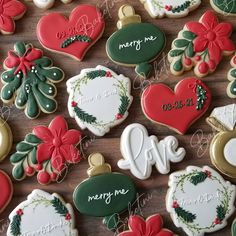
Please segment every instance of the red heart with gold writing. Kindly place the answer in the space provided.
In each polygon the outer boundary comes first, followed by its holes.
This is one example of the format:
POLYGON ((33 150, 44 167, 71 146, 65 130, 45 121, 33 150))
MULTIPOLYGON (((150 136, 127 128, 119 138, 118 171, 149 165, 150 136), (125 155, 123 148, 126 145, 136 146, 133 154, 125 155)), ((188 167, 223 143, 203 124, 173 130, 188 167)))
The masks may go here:
POLYGON ((69 19, 59 13, 52 13, 45 16, 41 18, 37 26, 37 36, 41 44, 47 49, 69 55, 77 60, 81 61, 89 48, 102 36, 105 26, 105 22, 100 11, 96 7, 89 5, 80 5, 73 10, 70 15, 69 19))
POLYGON ((204 114, 207 110, 211 102, 211 93, 207 86, 201 81, 194 78, 188 78, 184 79, 177 84, 174 91, 164 84, 161 83, 157 84, 153 84, 147 87, 144 91, 142 95, 141 101, 143 110, 148 119, 158 123, 169 127, 173 129, 180 134, 184 134, 194 121, 195 121, 204 114))
POLYGON ((2 190, 0 196, 0 214, 3 211, 10 201, 12 197, 13 191, 12 183, 10 179, 6 173, 0 170, 0 189, 2 190))

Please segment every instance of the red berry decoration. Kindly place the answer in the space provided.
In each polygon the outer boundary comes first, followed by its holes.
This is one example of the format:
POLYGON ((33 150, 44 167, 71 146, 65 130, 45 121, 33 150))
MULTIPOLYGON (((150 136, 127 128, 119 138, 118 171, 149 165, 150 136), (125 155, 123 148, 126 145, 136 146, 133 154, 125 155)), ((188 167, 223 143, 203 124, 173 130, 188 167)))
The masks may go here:
POLYGON ((208 63, 210 69, 213 70, 216 68, 216 63, 212 60, 211 59, 208 63))
POLYGON ((178 201, 174 201, 172 205, 173 208, 179 208, 179 206, 177 202, 178 201))
POLYGON ((16 214, 20 216, 23 215, 23 210, 22 209, 18 209, 16 213, 16 214))
POLYGON ((206 74, 208 72, 209 68, 208 64, 204 61, 200 63, 198 67, 199 72, 202 74, 206 74))
POLYGON ((118 120, 122 118, 123 116, 123 115, 118 113, 116 116, 117 121, 118 120))
POLYGON ((78 104, 74 101, 72 101, 71 105, 72 107, 76 107, 77 105, 78 104))
POLYGON ((109 71, 106 72, 106 77, 112 77, 112 73, 109 71))
POLYGON ((25 170, 26 174, 28 175, 32 175, 34 173, 34 169, 30 166, 28 166, 25 170))
POLYGON ((192 60, 189 58, 185 58, 184 60, 184 64, 188 66, 190 66, 192 64, 192 60))
POLYGON ((55 173, 51 173, 51 180, 56 181, 58 177, 58 174, 55 173))
POLYGON ((37 179, 40 184, 45 185, 49 184, 49 183, 51 179, 51 177, 48 172, 44 171, 42 171, 38 173, 37 178, 37 179))
POLYGON ((70 213, 67 213, 65 217, 65 219, 69 221, 70 219, 71 221, 71 217, 70 213))
POLYGON ((199 55, 197 55, 194 57, 195 61, 200 61, 201 60, 201 56, 199 55))
POLYGON ((214 224, 221 224, 221 222, 219 218, 216 218, 214 222, 214 224))

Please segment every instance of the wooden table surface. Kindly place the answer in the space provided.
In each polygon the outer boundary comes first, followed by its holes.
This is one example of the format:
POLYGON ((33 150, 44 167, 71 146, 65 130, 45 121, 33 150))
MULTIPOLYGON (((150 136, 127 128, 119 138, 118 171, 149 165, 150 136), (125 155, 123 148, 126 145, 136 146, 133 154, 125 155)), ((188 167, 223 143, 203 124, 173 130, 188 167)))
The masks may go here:
MULTIPOLYGON (((151 178, 145 181, 140 181, 132 176, 129 171, 120 170, 116 163, 121 157, 119 146, 121 133, 128 124, 135 122, 145 125, 150 134, 156 135, 161 139, 168 135, 174 135, 178 138, 180 145, 186 148, 187 154, 182 163, 172 164, 171 172, 183 169, 189 165, 201 166, 206 165, 212 166, 209 156, 209 144, 214 134, 211 128, 206 124, 205 119, 214 107, 234 103, 233 99, 228 98, 226 94, 227 81, 226 74, 230 67, 229 58, 225 58, 214 73, 203 79, 212 91, 213 101, 207 113, 191 127, 186 135, 176 135, 171 129, 152 123, 143 115, 140 104, 140 97, 142 89, 146 83, 164 82, 173 88, 180 79, 193 75, 193 71, 186 73, 180 77, 170 75, 165 55, 169 51, 171 43, 186 22, 190 20, 198 20, 205 11, 211 8, 208 0, 203 0, 201 6, 187 17, 180 19, 152 19, 138 0, 74 0, 72 4, 66 5, 57 0, 54 8, 45 12, 36 8, 32 3, 27 2, 28 11, 24 17, 17 22, 15 35, 0 37, 0 65, 6 56, 8 50, 12 49, 14 43, 21 40, 32 43, 37 47, 42 48, 36 37, 36 25, 39 19, 46 13, 56 11, 62 12, 68 16, 73 8, 80 4, 88 3, 96 5, 103 10, 106 20, 106 27, 103 37, 88 52, 82 62, 78 62, 68 57, 45 50, 45 54, 53 59, 54 63, 65 71, 66 77, 64 81, 59 84, 57 98, 59 107, 56 113, 49 115, 42 114, 35 120, 30 120, 25 116, 23 111, 18 110, 13 106, 8 108, 1 104, 1 114, 8 122, 12 129, 14 138, 14 143, 11 153, 15 151, 15 144, 22 140, 26 134, 32 131, 32 127, 40 124, 47 125, 58 114, 64 115, 68 122, 70 128, 78 128, 74 119, 69 117, 67 106, 68 95, 66 91, 66 80, 79 73, 81 69, 101 64, 109 67, 118 73, 122 73, 132 80, 132 93, 134 100, 129 112, 129 117, 120 125, 112 129, 110 133, 102 137, 96 137, 86 130, 82 132, 87 136, 87 141, 83 143, 84 159, 77 165, 69 167, 69 173, 63 183, 46 186, 42 186, 37 183, 35 176, 20 182, 13 181, 14 189, 14 195, 10 204, 0 216, 0 235, 5 235, 8 224, 8 215, 21 201, 25 200, 28 194, 34 189, 40 189, 61 194, 67 201, 72 203, 72 194, 75 187, 87 177, 86 171, 88 167, 86 156, 93 152, 102 152, 107 162, 111 164, 113 171, 118 171, 129 175, 134 181, 140 194, 135 205, 129 210, 129 215, 137 209, 145 217, 158 212, 164 217, 165 226, 180 235, 186 235, 182 230, 175 227, 165 207, 165 198, 168 186, 168 175, 161 175, 154 168, 151 178), (116 65, 108 59, 105 50, 105 45, 108 38, 116 29, 117 13, 120 6, 125 3, 133 5, 137 13, 141 15, 143 22, 149 22, 158 26, 166 33, 167 45, 162 59, 158 58, 155 62, 155 75, 147 81, 136 76, 133 69, 116 65)), ((76 225, 80 236, 105 236, 114 235, 114 233, 107 231, 101 219, 82 215, 76 211, 76 225)), ((236 212, 229 221, 228 227, 210 235, 230 235, 230 228, 232 221, 236 215, 236 212)), ((1 164, 1 169, 11 174, 12 167, 7 157, 1 164)), ((230 21, 236 28, 236 18, 219 15, 220 20, 230 21)), ((121 214, 121 219, 125 227, 128 214, 121 214)), ((232 38, 236 42, 236 31, 232 38)), ((232 182, 236 184, 236 180, 226 178, 232 182)))

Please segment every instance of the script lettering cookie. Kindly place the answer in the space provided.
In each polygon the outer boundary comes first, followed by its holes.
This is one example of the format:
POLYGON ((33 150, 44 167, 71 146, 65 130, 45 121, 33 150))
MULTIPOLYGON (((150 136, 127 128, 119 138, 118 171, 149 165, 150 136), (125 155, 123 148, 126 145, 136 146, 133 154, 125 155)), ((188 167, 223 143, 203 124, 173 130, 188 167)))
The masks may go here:
POLYGON ((66 169, 68 164, 75 164, 79 162, 81 158, 79 152, 76 147, 80 143, 81 139, 81 133, 75 129, 68 130, 68 126, 66 120, 61 116, 56 116, 51 122, 48 127, 44 126, 35 126, 32 133, 26 135, 24 141, 22 141, 16 145, 16 152, 10 157, 10 161, 13 166, 12 174, 14 178, 19 181, 24 179, 27 176, 33 176, 37 171, 37 179, 39 183, 44 185, 57 181, 59 177, 63 174, 66 169))
POLYGON ((227 219, 231 216, 235 209, 234 204, 236 187, 229 182, 224 180, 216 171, 207 166, 201 168, 193 166, 189 166, 185 170, 176 172, 171 174, 169 180, 169 188, 166 199, 166 207, 171 216, 175 225, 183 229, 188 236, 202 236, 206 233, 209 233, 217 231, 223 228, 227 225, 227 219))
POLYGON ((201 4, 201 0, 142 0, 140 1, 144 4, 145 8, 151 16, 151 17, 156 18, 156 17, 161 18, 165 16, 172 18, 178 18, 183 17, 189 14, 189 12, 194 10, 201 4))
POLYGON ((211 93, 207 86, 200 80, 193 78, 187 78, 180 81, 175 87, 174 91, 166 85, 162 83, 152 84, 145 88, 142 95, 141 99, 141 103, 143 111, 147 118, 155 122, 169 127, 178 133, 182 134, 186 133, 188 128, 199 118, 206 112, 211 102, 211 93))
POLYGON ((4 85, 1 90, 1 98, 4 103, 10 104, 14 102, 16 107, 19 109, 23 109, 27 117, 31 119, 34 119, 38 117, 41 111, 45 113, 52 113, 56 111, 57 107, 57 103, 55 99, 57 92, 56 86, 54 84, 64 80, 64 73, 61 69, 52 66, 52 60, 47 57, 43 56, 43 52, 39 49, 35 48, 30 44, 26 44, 22 42, 17 42, 14 46, 14 50, 8 51, 8 57, 4 61, 3 65, 5 70, 1 75, 1 80, 4 85))
POLYGON ((174 236, 175 234, 171 231, 167 229, 163 228, 163 220, 161 216, 162 215, 156 214, 147 218, 146 221, 141 217, 138 215, 131 215, 129 218, 128 222, 129 230, 118 234, 118 236, 145 236, 174 236))
POLYGON ((67 90, 69 94, 68 107, 70 116, 74 118, 82 130, 83 129, 88 129, 97 136, 102 136, 111 130, 109 129, 124 121, 128 115, 128 110, 132 102, 131 89, 131 84, 129 78, 125 77, 122 75, 118 75, 106 67, 100 66, 95 67, 97 68, 83 69, 80 74, 72 78, 67 81, 67 90))
POLYGON ((117 215, 122 212, 126 210, 130 204, 132 204, 135 199, 136 195, 136 190, 134 185, 131 179, 127 176, 120 173, 115 173, 111 172, 111 168, 109 164, 105 163, 104 157, 99 153, 95 153, 90 155, 88 159, 90 167, 87 172, 89 176, 89 178, 85 180, 76 187, 73 194, 73 200, 76 207, 80 213, 96 217, 104 217, 103 221, 107 228, 111 230, 116 229, 118 221, 117 215))
POLYGON ((236 121, 236 104, 230 104, 230 105, 219 107, 214 108, 211 114, 206 120, 209 125, 216 130, 219 131, 213 138, 211 142, 210 149, 210 155, 212 163, 216 166, 216 168, 224 174, 233 178, 236 178, 236 161, 235 157, 236 131, 235 127, 236 121))
POLYGON ((1 0, 0 3, 0 19, 1 17, 0 26, 0 30, 2 34, 13 34, 15 30, 15 20, 18 20, 23 17, 27 9, 25 5, 20 1, 16 0, 1 0))
POLYGON ((191 70, 194 66, 195 75, 199 77, 203 77, 215 71, 222 58, 223 55, 230 55, 234 52, 235 48, 234 43, 230 39, 232 31, 232 24, 224 22, 220 23, 219 22, 215 14, 211 11, 207 11, 200 19, 199 22, 190 21, 184 26, 183 30, 179 33, 177 38, 173 41, 171 50, 168 54, 168 59, 170 63, 170 69, 173 75, 181 75, 185 71, 191 70))
MULTIPOLYGON (((55 1, 56 0, 26 0, 32 2, 37 6, 37 7, 45 10, 50 8, 54 5, 55 1)), ((73 1, 74 0, 60 0, 65 4, 67 4, 73 1)))
POLYGON ((156 26, 152 24, 148 23, 141 23, 141 17, 135 14, 133 7, 129 5, 123 5, 119 10, 118 17, 119 15, 119 20, 117 24, 118 31, 112 34, 109 38, 106 44, 106 48, 107 54, 110 59, 118 64, 132 67, 136 67, 135 68, 136 73, 143 77, 147 77, 151 71, 153 67, 148 63, 155 60, 165 47, 166 41, 165 34, 156 26))
POLYGON ((142 180, 147 179, 150 177, 152 170, 152 166, 155 165, 157 170, 162 174, 167 174, 170 170, 170 162, 174 162, 174 163, 182 161, 186 153, 185 148, 178 148, 178 140, 173 136, 169 136, 159 142, 157 137, 153 135, 148 137, 148 132, 144 126, 140 124, 131 124, 126 127, 122 134, 120 144, 121 152, 124 159, 119 160, 118 163, 119 168, 127 170, 128 168, 134 176, 142 180))
POLYGON ((60 13, 51 13, 47 15, 42 17, 38 23, 37 28, 37 35, 38 39, 43 46, 49 50, 67 55, 77 60, 81 61, 90 47, 91 47, 99 40, 103 33, 105 26, 105 22, 101 13, 99 9, 94 6, 90 5, 79 5, 72 11, 68 19, 60 13), (55 26, 55 21, 57 23, 55 26))
POLYGON ((227 16, 230 15, 235 15, 236 13, 236 5, 234 0, 210 0, 211 5, 213 9, 217 12, 227 16))
POLYGON ((44 191, 36 189, 27 198, 27 200, 19 204, 11 213, 9 217, 10 221, 10 224, 7 231, 7 236, 30 235, 64 236, 78 236, 78 232, 75 228, 75 218, 73 209, 71 205, 67 203, 56 193, 50 194, 44 191))

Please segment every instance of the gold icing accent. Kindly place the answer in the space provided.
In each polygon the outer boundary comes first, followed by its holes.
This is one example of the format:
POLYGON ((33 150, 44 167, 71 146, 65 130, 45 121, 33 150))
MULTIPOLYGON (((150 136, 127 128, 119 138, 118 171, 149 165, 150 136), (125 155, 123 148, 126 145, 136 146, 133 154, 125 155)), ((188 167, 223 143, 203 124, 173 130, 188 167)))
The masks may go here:
POLYGON ((217 118, 211 117, 207 117, 209 118, 206 118, 207 123, 213 128, 218 131, 231 131, 216 119, 217 118))

